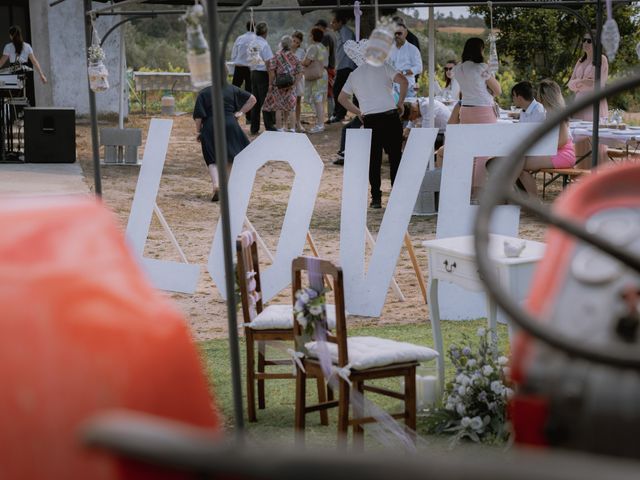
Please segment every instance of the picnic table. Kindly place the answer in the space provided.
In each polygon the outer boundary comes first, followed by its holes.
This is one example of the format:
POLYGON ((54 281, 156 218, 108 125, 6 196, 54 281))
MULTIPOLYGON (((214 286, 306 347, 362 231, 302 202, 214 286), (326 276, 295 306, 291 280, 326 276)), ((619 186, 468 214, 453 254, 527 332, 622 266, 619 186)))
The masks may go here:
POLYGON ((143 112, 146 113, 147 95, 147 91, 161 91, 168 90, 172 92, 180 91, 195 92, 199 91, 191 83, 190 73, 166 72, 134 72, 133 76, 135 92, 141 92, 140 99, 143 112))

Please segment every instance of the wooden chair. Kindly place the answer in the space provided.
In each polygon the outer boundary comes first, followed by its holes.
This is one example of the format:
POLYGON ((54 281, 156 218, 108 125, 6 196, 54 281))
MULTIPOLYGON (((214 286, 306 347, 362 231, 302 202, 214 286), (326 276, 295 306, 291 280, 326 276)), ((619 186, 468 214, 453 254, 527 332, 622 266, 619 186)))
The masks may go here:
MULTIPOLYGON (((265 390, 265 379, 291 379, 295 377, 292 373, 272 372, 265 372, 266 366, 286 365, 291 366, 294 359, 284 359, 266 360, 266 341, 282 341, 290 343, 293 339, 293 312, 290 304, 263 306, 259 265, 256 240, 252 232, 246 231, 239 235, 236 242, 237 258, 237 279, 239 287, 243 314, 246 351, 247 411, 249 421, 253 422, 257 421, 255 402, 255 388, 257 383, 259 409, 264 409, 266 405, 265 390), (256 343, 258 347, 258 355, 256 367, 256 343)), ((319 377, 317 381, 319 399, 323 402, 326 398, 325 382, 319 377)), ((330 323, 335 326, 335 314, 331 305, 327 309, 330 319, 330 323)), ((327 412, 320 412, 322 425, 328 425, 327 412)))
POLYGON ((414 432, 416 425, 416 369, 420 361, 434 359, 439 355, 432 349, 399 342, 371 337, 355 337, 347 338, 342 270, 328 261, 311 257, 298 257, 292 263, 293 289, 293 301, 296 301, 295 294, 302 286, 302 273, 306 271, 321 279, 323 274, 332 277, 334 286, 336 321, 335 335, 327 333, 327 347, 330 352, 334 369, 340 369, 343 375, 348 372, 348 378, 351 384, 341 376, 333 375, 329 380, 338 384, 339 398, 335 400, 321 401, 316 405, 306 406, 306 380, 307 376, 324 377, 320 361, 317 356, 318 342, 314 341, 302 345, 302 328, 298 321, 294 322, 294 331, 297 351, 306 350, 306 355, 301 361, 302 368, 297 364, 296 387, 296 404, 295 425, 298 432, 298 441, 304 443, 305 418, 307 413, 338 407, 338 447, 345 447, 349 425, 353 427, 354 443, 359 449, 364 446, 363 424, 377 422, 374 417, 363 417, 362 404, 354 407, 354 415, 350 417, 350 398, 354 390, 363 399, 365 391, 379 394, 404 401, 404 409, 402 413, 390 415, 396 419, 404 419, 407 428, 414 432), (398 392, 376 386, 366 385, 367 380, 400 377, 404 379, 404 392, 398 392), (349 348, 357 350, 358 355, 349 355, 349 348), (389 356, 403 359, 394 361, 389 356))

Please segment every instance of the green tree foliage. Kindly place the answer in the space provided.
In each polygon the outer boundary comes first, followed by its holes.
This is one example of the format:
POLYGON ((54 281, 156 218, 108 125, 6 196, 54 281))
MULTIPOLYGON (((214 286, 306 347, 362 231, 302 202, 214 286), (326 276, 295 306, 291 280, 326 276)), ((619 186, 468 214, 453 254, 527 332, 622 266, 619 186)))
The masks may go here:
MULTIPOLYGON (((517 79, 536 82, 544 78, 551 78, 563 85, 567 84, 575 65, 581 54, 581 41, 585 29, 574 15, 561 9, 498 7, 493 8, 493 25, 499 32, 497 46, 499 55, 504 66, 512 68, 517 79)), ((614 16, 619 26, 621 37, 621 45, 614 61, 610 63, 610 77, 625 71, 637 62, 635 47, 639 38, 638 29, 640 22, 638 6, 620 6, 615 9, 614 16)), ((595 25, 595 11, 592 5, 579 8, 578 13, 584 17, 590 25, 595 25)), ((485 23, 489 25, 488 7, 472 7, 471 12, 485 15, 485 23)))

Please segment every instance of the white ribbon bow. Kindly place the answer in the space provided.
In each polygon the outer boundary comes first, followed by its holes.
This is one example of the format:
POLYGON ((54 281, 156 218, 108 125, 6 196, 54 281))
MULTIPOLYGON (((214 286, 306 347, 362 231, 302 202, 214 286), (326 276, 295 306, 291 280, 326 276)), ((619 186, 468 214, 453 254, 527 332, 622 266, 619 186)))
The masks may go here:
POLYGON ((297 372, 296 365, 305 373, 307 372, 306 371, 301 360, 301 359, 305 357, 304 353, 296 351, 290 348, 287 348, 287 353, 291 356, 292 360, 294 376, 296 376, 297 372))

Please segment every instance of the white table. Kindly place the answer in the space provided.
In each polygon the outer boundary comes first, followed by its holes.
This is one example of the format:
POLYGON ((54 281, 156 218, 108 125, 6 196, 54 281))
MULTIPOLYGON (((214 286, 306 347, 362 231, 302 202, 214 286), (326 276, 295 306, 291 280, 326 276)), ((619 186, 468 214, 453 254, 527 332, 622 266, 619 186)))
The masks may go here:
MULTIPOLYGON (((441 389, 444 392, 444 363, 445 353, 441 330, 438 297, 438 281, 449 282, 475 292, 483 292, 485 288, 478 275, 473 236, 461 236, 425 241, 422 245, 428 249, 428 264, 429 276, 428 301, 435 346, 439 353, 438 364, 438 372, 441 389)), ((501 288, 505 289, 518 301, 523 301, 528 293, 530 281, 536 264, 544 255, 545 243, 492 234, 490 238, 489 255, 494 262, 495 269, 501 288), (504 240, 514 243, 526 242, 526 246, 519 257, 513 258, 506 257, 504 253, 504 240)), ((488 326, 493 332, 497 332, 497 306, 491 297, 487 295, 488 326)))
MULTIPOLYGON (((629 126, 625 129, 620 129, 600 127, 598 131, 599 143, 613 146, 636 147, 640 141, 640 127, 633 126, 629 126)), ((591 138, 593 134, 592 122, 582 121, 570 121, 570 128, 571 134, 575 141, 585 138, 591 138)))

